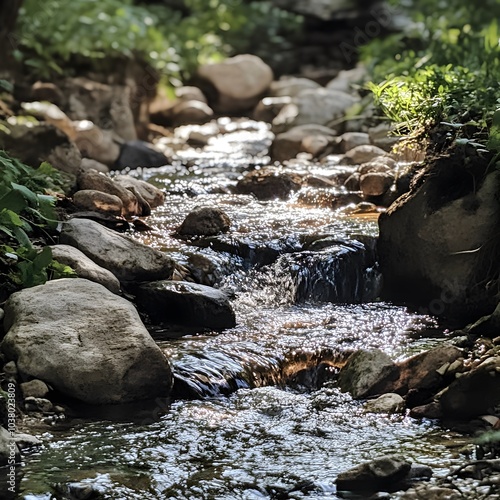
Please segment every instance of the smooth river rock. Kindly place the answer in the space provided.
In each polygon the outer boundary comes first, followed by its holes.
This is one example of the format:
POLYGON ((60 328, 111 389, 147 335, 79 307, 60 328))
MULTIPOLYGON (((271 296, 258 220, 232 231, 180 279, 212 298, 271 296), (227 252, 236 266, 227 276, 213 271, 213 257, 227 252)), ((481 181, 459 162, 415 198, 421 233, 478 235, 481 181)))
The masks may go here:
POLYGON ((197 207, 188 214, 182 223, 178 230, 179 235, 188 236, 212 236, 229 231, 231 221, 228 215, 221 209, 217 207, 197 207))
POLYGON ((73 219, 64 223, 60 238, 61 243, 70 245, 81 251, 94 262, 114 274, 121 282, 134 281, 144 281, 171 278, 175 263, 166 253, 158 251, 128 237, 105 227, 96 222, 86 219, 73 219))
POLYGON ((153 322, 159 323, 163 322, 196 326, 217 330, 221 330, 234 327, 236 323, 234 312, 226 295, 221 291, 208 286, 188 282, 176 281, 158 281, 149 283, 140 286, 137 293, 137 301, 140 308, 147 312, 153 322))
POLYGON ((21 377, 41 379, 63 394, 89 404, 106 404, 123 403, 154 398, 168 395, 172 384, 172 376, 169 363, 142 323, 136 310, 130 302, 115 295, 99 284, 83 279, 60 279, 15 293, 7 300, 5 323, 7 333, 0 347, 6 358, 16 361, 21 377))

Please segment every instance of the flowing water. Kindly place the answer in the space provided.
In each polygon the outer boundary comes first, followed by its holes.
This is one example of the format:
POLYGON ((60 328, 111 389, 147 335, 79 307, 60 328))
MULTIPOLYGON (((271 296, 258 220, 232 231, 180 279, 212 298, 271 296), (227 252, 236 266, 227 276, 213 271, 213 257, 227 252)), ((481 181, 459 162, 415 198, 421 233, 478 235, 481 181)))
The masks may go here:
MULTIPOLYGON (((430 422, 417 422, 404 415, 384 416, 364 413, 363 404, 338 391, 334 377, 352 349, 378 347, 397 359, 419 352, 439 341, 442 332, 433 318, 412 313, 402 307, 375 301, 381 284, 374 253, 374 237, 377 233, 376 216, 348 216, 323 203, 322 193, 301 192, 289 200, 261 202, 252 197, 232 194, 230 189, 244 170, 267 164, 266 150, 270 140, 267 125, 248 121, 232 122, 226 120, 198 129, 205 133, 223 128, 225 135, 214 137, 204 150, 179 150, 177 164, 139 173, 165 188, 168 200, 147 221, 153 230, 136 235, 142 242, 170 252, 193 276, 203 267, 199 280, 219 287, 229 295, 237 317, 237 327, 222 333, 205 332, 181 337, 170 327, 151 327, 152 333, 171 360, 175 376, 174 398, 147 406, 115 409, 111 414, 103 410, 42 431, 43 446, 25 457, 20 499, 49 499, 55 484, 71 482, 89 484, 106 499, 219 499, 338 498, 333 484, 338 473, 360 462, 398 451, 413 461, 428 464, 439 476, 458 458, 453 450, 454 438, 430 422), (181 242, 172 235, 187 213, 197 205, 220 206, 232 219, 231 234, 199 242, 181 242)), ((295 162, 294 169, 315 176, 330 176, 339 168, 335 157, 316 165, 304 159, 295 162)), ((182 128, 177 131, 179 137, 194 129, 182 128)))

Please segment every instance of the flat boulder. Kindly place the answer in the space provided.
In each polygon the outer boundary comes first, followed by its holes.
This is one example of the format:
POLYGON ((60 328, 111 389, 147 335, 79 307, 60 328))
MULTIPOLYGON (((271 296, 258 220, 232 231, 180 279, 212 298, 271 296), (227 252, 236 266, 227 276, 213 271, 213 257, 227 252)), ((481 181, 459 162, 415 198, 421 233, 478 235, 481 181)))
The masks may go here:
POLYGON ((52 254, 53 258, 60 263, 71 267, 79 277, 101 284, 113 293, 120 293, 120 283, 116 276, 108 270, 101 267, 95 263, 82 252, 73 246, 60 244, 51 246, 52 254))
POLYGON ((60 238, 61 243, 70 245, 78 249, 98 265, 110 271, 122 282, 137 281, 144 281, 156 279, 171 278, 175 263, 167 254, 142 244, 129 237, 109 229, 94 221, 86 219, 72 219, 64 223, 60 238))
POLYGON ((188 282, 176 281, 157 281, 141 285, 137 293, 137 301, 140 308, 146 312, 154 323, 169 323, 186 325, 217 330, 222 330, 236 326, 235 315, 227 297, 223 292, 208 286, 188 282))
POLYGON ((344 367, 340 370, 338 381, 340 389, 344 392, 349 392, 354 398, 359 399, 380 393, 380 388, 387 384, 391 380, 397 377, 397 369, 395 364, 388 355, 377 349, 371 350, 360 350, 353 353, 348 359, 344 367))
POLYGON ((136 310, 130 302, 117 296, 99 284, 83 279, 60 279, 15 293, 7 300, 5 323, 7 333, 0 347, 6 359, 15 360, 21 377, 42 380, 64 395, 89 404, 116 404, 167 396, 173 383, 169 363, 142 323, 136 310))

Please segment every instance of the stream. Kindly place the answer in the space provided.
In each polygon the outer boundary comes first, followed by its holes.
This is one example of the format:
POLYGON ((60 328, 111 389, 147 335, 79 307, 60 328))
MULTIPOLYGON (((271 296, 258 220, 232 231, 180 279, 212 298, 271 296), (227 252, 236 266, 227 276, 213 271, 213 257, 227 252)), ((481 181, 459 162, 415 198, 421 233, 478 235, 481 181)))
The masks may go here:
MULTIPOLYGON (((428 421, 419 422, 404 415, 379 415, 364 413, 362 403, 337 390, 334 377, 350 352, 356 349, 379 347, 397 360, 422 351, 441 341, 445 334, 434 318, 410 312, 404 307, 376 301, 381 284, 374 256, 374 240, 377 234, 377 213, 355 215, 333 209, 323 188, 306 187, 286 200, 259 201, 252 196, 233 194, 232 189, 242 172, 268 164, 267 150, 272 137, 266 124, 252 121, 222 119, 209 125, 177 128, 174 136, 164 139, 163 147, 175 147, 191 132, 213 136, 204 148, 177 148, 175 163, 161 168, 140 170, 135 174, 161 187, 167 192, 166 202, 145 221, 153 230, 133 235, 144 243, 173 253, 175 260, 193 272, 202 267, 201 280, 228 293, 237 316, 237 326, 222 333, 205 332, 183 336, 174 327, 150 327, 152 334, 171 361, 175 378, 173 398, 148 405, 110 409, 86 409, 86 414, 39 430, 43 446, 25 455, 19 497, 28 500, 49 500, 56 484, 87 483, 105 499, 207 499, 338 498, 334 483, 337 474, 364 461, 396 451, 416 463, 429 465, 438 477, 461 460, 456 449, 457 436, 428 421), (231 232, 204 242, 183 242, 172 235, 189 211, 200 205, 219 206, 232 220, 231 232)), ((320 163, 303 158, 291 162, 288 168, 313 176, 328 176, 343 169, 333 156, 320 163)))

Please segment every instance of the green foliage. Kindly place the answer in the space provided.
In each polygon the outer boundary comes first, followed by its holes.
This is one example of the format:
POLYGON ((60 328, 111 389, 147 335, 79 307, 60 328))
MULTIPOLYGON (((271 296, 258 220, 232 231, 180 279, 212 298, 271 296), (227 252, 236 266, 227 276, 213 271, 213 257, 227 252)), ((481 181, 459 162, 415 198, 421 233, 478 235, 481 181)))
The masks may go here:
POLYGON ((31 238, 46 235, 57 227, 57 216, 55 210, 55 197, 45 193, 59 189, 61 181, 59 174, 47 163, 43 163, 38 169, 34 169, 10 157, 7 153, 0 151, 0 278, 0 295, 6 295, 20 287, 28 287, 43 283, 50 277, 57 277, 73 275, 72 270, 54 261, 49 246, 39 250, 34 247, 31 238))
POLYGON ((47 78, 56 73, 67 73, 68 63, 87 61, 95 66, 106 58, 138 57, 148 62, 173 82, 188 78, 200 63, 220 59, 235 52, 250 50, 254 53, 265 52, 270 56, 277 57, 288 47, 290 36, 297 31, 300 25, 300 18, 270 6, 269 2, 247 2, 243 0, 185 0, 191 14, 187 16, 161 5, 145 6, 134 5, 132 0, 76 0, 69 2, 62 0, 25 0, 18 22, 20 45, 14 55, 39 76, 47 78))
POLYGON ((496 459, 500 458, 500 430, 490 430, 483 433, 475 440, 476 448, 476 454, 479 459, 496 459))
MULTIPOLYGON (((500 3, 496 0, 487 0, 479 5, 463 0, 451 0, 446 2, 425 0, 416 4, 410 10, 416 23, 403 34, 394 35, 385 40, 372 42, 364 50, 364 58, 372 64, 374 79, 370 87, 383 112, 394 121, 401 123, 410 131, 417 131, 442 121, 460 125, 474 125, 479 133, 484 135, 500 102, 498 83, 500 79, 500 32, 497 20, 500 16, 500 3)), ((462 129, 458 128, 459 137, 462 129)))

